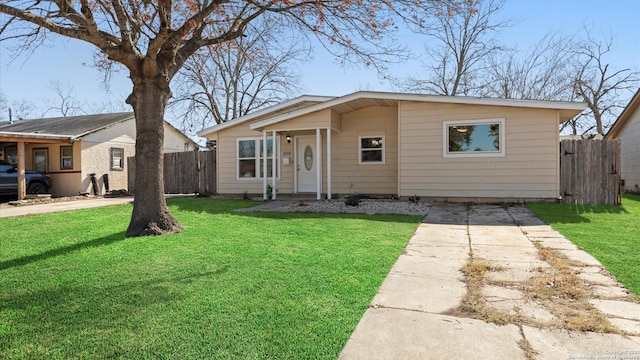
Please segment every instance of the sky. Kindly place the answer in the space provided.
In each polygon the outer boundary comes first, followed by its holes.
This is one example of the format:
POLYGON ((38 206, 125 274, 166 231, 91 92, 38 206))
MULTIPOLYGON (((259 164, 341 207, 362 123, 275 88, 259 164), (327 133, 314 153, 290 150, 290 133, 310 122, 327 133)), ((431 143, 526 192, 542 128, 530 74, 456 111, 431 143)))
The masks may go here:
MULTIPOLYGON (((613 36, 615 48, 606 59, 614 69, 628 68, 640 72, 640 0, 508 0, 500 16, 517 20, 515 25, 501 32, 498 40, 508 46, 527 51, 547 33, 552 32, 568 35, 577 33, 585 25, 592 27, 592 34, 599 38, 613 36)), ((109 85, 109 93, 105 92, 102 74, 92 66, 94 52, 92 46, 76 40, 60 39, 54 43, 42 46, 29 56, 11 60, 11 52, 0 42, 0 91, 10 102, 28 100, 40 107, 56 95, 50 84, 56 81, 73 88, 73 96, 85 105, 88 111, 106 99, 121 104, 131 91, 132 87, 126 70, 113 75, 109 85)), ((313 57, 296 68, 302 74, 301 85, 303 94, 341 96, 360 90, 383 91, 394 91, 392 84, 381 80, 373 69, 353 66, 343 67, 330 55, 319 49, 314 53, 313 57)), ((419 58, 409 63, 391 66, 390 73, 399 76, 410 75, 419 69, 419 58)), ((426 44, 424 39, 407 34, 405 41, 419 51, 426 44)), ((128 105, 118 105, 124 111, 129 111, 128 105)), ((9 114, 0 114, 0 120, 6 120, 9 114)), ((37 118, 43 114, 32 114, 37 118)))

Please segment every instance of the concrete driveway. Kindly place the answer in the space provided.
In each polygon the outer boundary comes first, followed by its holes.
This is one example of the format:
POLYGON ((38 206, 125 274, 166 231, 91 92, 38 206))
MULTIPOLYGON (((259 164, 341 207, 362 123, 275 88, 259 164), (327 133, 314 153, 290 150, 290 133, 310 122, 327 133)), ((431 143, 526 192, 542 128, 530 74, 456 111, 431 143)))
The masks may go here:
POLYGON ((594 359, 640 359, 640 304, 629 292, 604 270, 600 263, 545 224, 523 206, 510 206, 450 204, 434 204, 392 269, 340 355, 340 359, 594 359), (569 330, 581 327, 598 331, 569 330), (467 275, 460 270, 467 266, 467 275))

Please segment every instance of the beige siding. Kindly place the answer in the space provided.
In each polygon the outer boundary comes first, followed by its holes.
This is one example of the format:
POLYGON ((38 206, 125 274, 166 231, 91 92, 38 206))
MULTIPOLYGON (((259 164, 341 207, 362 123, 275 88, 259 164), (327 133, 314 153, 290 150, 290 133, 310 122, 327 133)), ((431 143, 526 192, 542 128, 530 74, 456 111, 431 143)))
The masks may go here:
MULTIPOLYGON (((261 194, 263 186, 263 179, 238 179, 237 174, 237 139, 242 138, 262 138, 262 133, 257 131, 251 130, 248 126, 239 126, 226 129, 218 133, 217 140, 218 158, 217 162, 218 192, 222 194, 240 194, 246 191, 248 194, 261 194)), ((289 144, 284 140, 284 134, 278 132, 279 143, 281 148, 279 153, 288 152, 291 154, 291 162, 289 166, 282 166, 281 159, 279 160, 281 168, 281 176, 277 183, 278 193, 293 193, 293 142, 289 144)), ((271 132, 269 132, 269 139, 271 136, 271 132)))
MULTIPOLYGON (((361 109, 341 116, 330 111, 325 111, 278 124, 277 129, 300 129, 306 126, 312 129, 303 131, 297 130, 277 132, 280 139, 279 163, 282 174, 277 181, 278 194, 290 194, 294 192, 294 141, 287 143, 285 139, 286 133, 294 137, 299 136, 315 136, 315 127, 340 127, 342 132, 332 131, 332 192, 342 194, 358 193, 363 194, 397 194, 397 109, 386 107, 361 109), (358 136, 376 136, 382 134, 385 138, 385 164, 376 164, 358 165, 358 136), (282 158, 286 153, 290 159, 289 165, 283 165, 282 158)), ((263 183, 262 179, 237 179, 237 139, 241 138, 262 137, 261 132, 249 130, 248 125, 221 130, 217 135, 218 157, 218 192, 222 194, 240 194, 246 192, 252 194, 261 194, 263 183)), ((322 170, 323 194, 327 192, 327 140, 326 129, 321 131, 322 143, 322 170)))
POLYGON ((557 173, 558 169, 557 136, 558 129, 555 110, 543 110, 469 105, 439 104, 404 102, 399 105, 400 122, 399 129, 401 163, 399 168, 400 196, 410 196, 414 195, 443 198, 463 197, 468 198, 557 198, 557 173), (443 153, 443 121, 498 119, 505 118, 505 157, 482 157, 444 158, 443 153))
POLYGON ((265 130, 289 131, 305 129, 326 128, 332 126, 332 110, 330 109, 323 110, 304 115, 294 119, 278 123, 265 127, 265 130))
MULTIPOLYGON (((347 113, 342 115, 341 124, 342 131, 332 133, 332 192, 340 194, 397 194, 397 170, 398 148, 397 109, 390 107, 370 107, 347 113), (358 140, 360 136, 384 136, 385 164, 359 164, 358 140)), ((327 190, 326 175, 326 160, 323 164, 323 192, 327 190)), ((326 145, 323 149, 323 159, 326 159, 326 145)), ((323 137, 323 144, 327 141, 323 137)))
POLYGON ((623 128, 619 133, 618 137, 620 141, 621 178, 625 181, 624 191, 640 192, 640 110, 636 109, 636 111, 632 114, 623 128))
POLYGON ((51 178, 52 186, 50 190, 53 197, 66 196, 71 196, 78 195, 79 186, 81 175, 80 171, 81 165, 81 145, 77 142, 73 144, 73 169, 61 169, 60 148, 63 146, 69 146, 69 144, 27 144, 25 148, 26 155, 25 162, 26 169, 34 169, 33 149, 47 149, 48 153, 48 171, 51 178))

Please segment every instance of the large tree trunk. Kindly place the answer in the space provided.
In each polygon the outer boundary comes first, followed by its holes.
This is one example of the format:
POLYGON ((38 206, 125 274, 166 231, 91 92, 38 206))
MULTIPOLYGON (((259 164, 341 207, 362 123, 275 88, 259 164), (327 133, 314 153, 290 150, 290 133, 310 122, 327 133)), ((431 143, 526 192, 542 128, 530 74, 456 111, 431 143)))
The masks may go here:
POLYGON ((151 235, 157 235, 180 232, 183 228, 170 213, 166 205, 164 193, 163 166, 164 114, 167 101, 171 95, 168 83, 159 77, 149 79, 134 79, 134 90, 126 101, 133 106, 136 120, 136 162, 135 193, 132 217, 126 233, 127 237, 151 235))

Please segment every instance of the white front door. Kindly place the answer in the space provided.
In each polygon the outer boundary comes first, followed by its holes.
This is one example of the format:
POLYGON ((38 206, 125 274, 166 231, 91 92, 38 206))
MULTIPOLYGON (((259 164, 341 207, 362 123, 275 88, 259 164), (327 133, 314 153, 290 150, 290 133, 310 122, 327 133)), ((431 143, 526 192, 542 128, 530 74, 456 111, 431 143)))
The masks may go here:
POLYGON ((308 137, 296 137, 297 150, 297 162, 296 166, 297 174, 297 192, 317 192, 317 167, 318 159, 316 151, 316 139, 312 136, 308 137))

